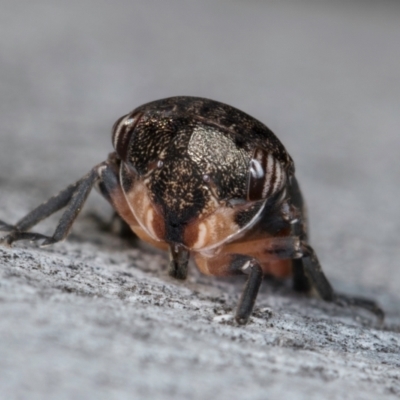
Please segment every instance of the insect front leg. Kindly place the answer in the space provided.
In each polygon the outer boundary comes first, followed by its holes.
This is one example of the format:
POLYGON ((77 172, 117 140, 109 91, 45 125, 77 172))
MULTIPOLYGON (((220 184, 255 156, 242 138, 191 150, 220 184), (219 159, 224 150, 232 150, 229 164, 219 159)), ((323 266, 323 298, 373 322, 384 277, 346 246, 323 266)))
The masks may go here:
POLYGON ((285 260, 291 258, 299 257, 303 254, 301 252, 300 239, 297 237, 277 237, 251 241, 228 244, 224 247, 220 253, 212 257, 204 257, 200 254, 195 255, 195 261, 201 271, 207 275, 222 276, 237 275, 244 274, 248 276, 247 280, 238 303, 235 316, 236 321, 240 324, 246 324, 252 312, 264 274, 269 271, 263 271, 263 261, 267 260, 267 264, 271 261, 285 260))
POLYGON ((352 296, 335 293, 335 292, 323 272, 314 250, 309 245, 303 244, 303 255, 302 259, 305 273, 320 296, 323 300, 335 303, 342 307, 353 306, 362 308, 376 315, 379 321, 383 323, 384 317, 384 311, 379 307, 375 301, 361 297, 352 296))
MULTIPOLYGON (((308 241, 307 226, 307 215, 306 208, 299 185, 295 177, 293 176, 288 186, 288 195, 290 199, 290 205, 286 205, 290 212, 286 216, 287 221, 290 223, 291 236, 299 236, 302 241, 308 241)), ((293 285, 294 290, 301 292, 309 292, 312 288, 311 283, 306 274, 303 263, 303 259, 292 259, 293 285)))
POLYGON ((302 268, 298 272, 297 279, 303 279, 307 277, 310 284, 324 301, 333 302, 343 307, 350 306, 360 307, 376 315, 379 321, 383 323, 384 315, 383 310, 379 307, 375 301, 369 299, 341 294, 336 293, 326 277, 323 271, 315 252, 312 247, 303 241, 300 246, 300 251, 293 261, 297 262, 293 266, 293 268, 302 268))
POLYGON ((243 273, 248 275, 248 277, 240 298, 237 308, 235 317, 236 321, 240 324, 246 324, 252 312, 259 289, 262 282, 263 274, 262 268, 256 259, 250 259, 243 264, 240 269, 243 273))
POLYGON ((168 272, 170 276, 176 279, 183 280, 187 279, 188 267, 188 263, 190 255, 190 252, 182 246, 176 245, 176 244, 169 247, 170 262, 168 272))
MULTIPOLYGON (((381 322, 384 317, 384 313, 380 307, 372 300, 359 297, 353 297, 336 293, 329 282, 324 273, 315 252, 312 247, 298 236, 287 236, 285 237, 276 237, 261 239, 239 243, 233 243, 226 246, 224 251, 242 254, 246 254, 259 262, 262 268, 264 273, 270 273, 269 267, 271 262, 279 260, 291 259, 301 264, 302 271, 310 286, 315 289, 318 294, 324 301, 333 302, 341 306, 356 306, 368 310, 377 316, 381 322)), ((293 268, 299 267, 299 264, 295 264, 293 268)))
POLYGON ((42 246, 52 244, 64 240, 67 236, 75 220, 79 214, 93 186, 101 180, 102 173, 110 167, 111 162, 109 160, 95 166, 89 173, 75 183, 69 186, 58 194, 52 197, 47 201, 40 205, 29 213, 14 225, 10 225, 0 221, 0 231, 10 232, 0 240, 8 245, 16 241, 25 240, 37 241, 42 240, 42 246), (29 232, 30 229, 41 221, 63 208, 66 208, 58 223, 53 236, 48 236, 34 232, 29 232))
POLYGON ((246 324, 252 312, 259 290, 263 277, 263 272, 261 267, 257 260, 251 257, 239 254, 222 254, 209 258, 205 258, 198 254, 195 258, 196 263, 202 272, 209 275, 220 276, 240 275, 243 274, 247 275, 247 279, 240 298, 238 304, 235 315, 235 320, 240 324, 246 324))
POLYGON ((376 315, 381 322, 384 318, 384 313, 380 307, 372 300, 359 297, 354 297, 336 293, 329 282, 324 273, 314 250, 308 243, 307 222, 307 217, 305 208, 300 189, 296 180, 293 179, 289 188, 289 193, 291 200, 291 211, 288 219, 291 227, 291 235, 299 238, 301 242, 301 256, 293 258, 293 285, 295 290, 299 291, 308 292, 313 287, 322 299, 329 302, 334 302, 341 306, 354 306, 366 309, 376 315))

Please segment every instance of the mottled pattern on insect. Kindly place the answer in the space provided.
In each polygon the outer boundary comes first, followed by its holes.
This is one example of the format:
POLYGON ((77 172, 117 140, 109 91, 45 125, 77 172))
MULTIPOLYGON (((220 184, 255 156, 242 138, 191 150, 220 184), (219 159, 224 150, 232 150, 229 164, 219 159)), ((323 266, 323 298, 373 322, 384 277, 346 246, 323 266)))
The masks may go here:
POLYGON ((117 120, 113 127, 112 140, 115 151, 103 162, 94 167, 87 175, 38 207, 13 226, 0 221, 0 230, 10 232, 1 240, 6 244, 25 239, 39 241, 45 246, 65 239, 92 188, 96 187, 137 236, 170 254, 169 274, 178 279, 186 279, 190 256, 203 273, 218 276, 246 274, 247 280, 235 314, 237 323, 246 323, 251 315, 263 275, 268 274, 280 277, 292 276, 295 290, 308 292, 313 289, 323 300, 345 305, 353 305, 367 309, 383 319, 383 311, 371 300, 340 295, 336 294, 324 274, 314 251, 308 242, 306 218, 302 196, 295 175, 294 163, 282 144, 266 126, 238 109, 212 100, 192 97, 172 97, 143 105, 117 120), (51 237, 29 231, 36 223, 64 207, 65 211, 51 237))

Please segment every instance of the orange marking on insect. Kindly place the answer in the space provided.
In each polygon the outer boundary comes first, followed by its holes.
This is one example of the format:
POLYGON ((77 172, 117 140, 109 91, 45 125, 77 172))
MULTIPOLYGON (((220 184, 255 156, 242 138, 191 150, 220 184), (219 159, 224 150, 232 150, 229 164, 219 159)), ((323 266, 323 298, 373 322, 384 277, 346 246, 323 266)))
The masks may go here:
MULTIPOLYGON (((197 266, 201 272, 207 275, 220 276, 227 276, 232 274, 230 267, 232 256, 233 255, 229 253, 222 252, 213 256, 212 255, 208 256, 201 253, 197 253, 193 256, 197 266)), ((258 259, 262 268, 264 274, 269 274, 281 278, 292 276, 292 260, 289 259, 285 260, 278 260, 272 261, 265 259, 258 259)), ((252 253, 247 255, 252 256, 252 253)))
POLYGON ((195 220, 186 227, 184 234, 184 242, 186 246, 195 251, 199 251, 205 248, 221 244, 240 231, 240 227, 234 222, 235 211, 230 208, 221 206, 216 211, 202 219, 195 220))
POLYGON ((164 240, 165 230, 164 222, 163 218, 153 204, 148 193, 148 190, 144 183, 138 181, 129 192, 125 193, 126 200, 131 212, 144 232, 155 241, 160 241, 164 240))
POLYGON ((292 260, 288 259, 286 260, 272 261, 268 263, 263 263, 262 260, 260 261, 264 274, 270 274, 277 277, 282 278, 288 277, 292 275, 292 260))
POLYGON ((232 274, 229 268, 231 259, 231 255, 227 254, 219 255, 218 256, 209 258, 200 253, 195 253, 194 258, 195 262, 199 270, 206 275, 219 276, 227 276, 232 274))
POLYGON ((137 236, 141 239, 161 249, 167 250, 168 246, 162 241, 163 233, 163 220, 154 209, 145 191, 132 190, 128 194, 118 191, 113 192, 112 197, 113 204, 116 210, 119 214, 128 224, 137 236))
POLYGON ((280 255, 274 254, 273 250, 277 245, 284 246, 297 240, 291 237, 282 234, 289 233, 282 231, 280 236, 275 237, 264 233, 250 233, 235 241, 223 245, 215 249, 215 255, 200 252, 196 259, 196 262, 207 263, 207 269, 211 275, 215 269, 219 274, 220 269, 219 265, 219 259, 223 259, 223 255, 228 255, 237 254, 246 255, 257 260, 263 270, 264 274, 270 274, 279 277, 287 277, 292 275, 292 259, 280 259, 280 255), (205 261, 200 259, 203 255, 205 261), (213 263, 217 265, 214 269, 213 263))

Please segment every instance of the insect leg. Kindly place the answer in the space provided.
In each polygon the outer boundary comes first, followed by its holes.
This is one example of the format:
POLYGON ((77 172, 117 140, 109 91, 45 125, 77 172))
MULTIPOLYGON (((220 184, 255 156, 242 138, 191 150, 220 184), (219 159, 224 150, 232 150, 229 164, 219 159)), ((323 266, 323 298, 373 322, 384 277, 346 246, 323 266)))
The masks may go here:
MULTIPOLYGON (((257 260, 263 268, 271 261, 283 259, 291 259, 295 262, 298 262, 297 267, 302 268, 301 273, 301 279, 307 279, 306 283, 315 290, 322 299, 329 302, 334 302, 341 306, 355 306, 363 308, 375 314, 382 321, 384 313, 374 301, 362 298, 348 296, 340 294, 336 294, 323 271, 314 250, 305 241, 301 241, 300 236, 289 236, 285 237, 276 237, 261 239, 239 243, 233 243, 225 246, 224 252, 246 255, 257 260)), ((268 273, 268 267, 263 273, 268 273)))
MULTIPOLYGON (((333 302, 341 306, 354 306, 366 309, 376 315, 380 321, 383 321, 384 313, 377 303, 372 300, 358 297, 354 297, 336 293, 329 282, 324 273, 315 252, 312 247, 305 242, 300 240, 300 237, 292 236, 294 237, 272 238, 264 240, 264 254, 271 258, 290 258, 299 263, 293 267, 301 268, 301 279, 307 278, 309 285, 314 288, 322 299, 328 302, 333 302)), ((257 248, 257 243, 245 243, 245 249, 253 250, 257 248)), ((254 251, 255 258, 262 262, 263 258, 263 253, 254 251)))
POLYGON ((119 175, 120 161, 115 157, 115 153, 111 153, 107 161, 107 167, 101 170, 101 178, 95 186, 99 193, 111 204, 115 211, 110 221, 106 221, 97 214, 89 211, 88 216, 96 222, 100 230, 110 232, 117 234, 121 237, 128 239, 136 238, 136 236, 133 232, 128 224, 119 213, 121 202, 125 208, 128 208, 121 187, 119 175))
POLYGON ((42 245, 47 245, 55 243, 66 238, 72 225, 82 208, 82 207, 95 183, 100 180, 102 169, 107 168, 107 160, 93 168, 88 174, 72 185, 69 186, 58 194, 36 208, 23 218, 14 226, 6 225, 7 229, 10 233, 0 240, 9 245, 16 241, 28 239, 32 241, 43 240, 42 245), (67 207, 57 226, 54 233, 51 237, 33 232, 26 232, 32 227, 41 221, 64 207, 67 207))
MULTIPOLYGON (((293 175, 288 186, 288 195, 290 198, 291 204, 295 211, 296 215, 290 225, 291 235, 294 236, 299 236, 302 241, 307 241, 308 232, 307 231, 307 215, 306 208, 299 185, 295 177, 293 175)), ((293 283, 293 289, 300 292, 309 292, 311 289, 311 284, 305 272, 303 258, 292 259, 293 283)))
POLYGON ((0 220, 0 231, 10 232, 14 231, 18 231, 22 232, 27 230, 37 224, 42 220, 46 218, 61 209, 67 205, 76 189, 78 182, 69 186, 65 189, 55 196, 51 197, 50 199, 43 203, 33 210, 14 225, 10 225, 0 220))
POLYGON ((308 292, 313 286, 324 301, 333 301, 342 306, 355 306, 363 308, 375 314, 382 321, 384 317, 384 313, 374 301, 365 298, 353 297, 335 293, 333 289, 322 270, 314 250, 308 244, 307 212, 297 180, 293 177, 288 188, 289 196, 291 200, 291 204, 295 211, 296 216, 291 222, 291 235, 299 237, 302 243, 304 256, 300 258, 296 258, 292 260, 293 279, 293 288, 298 291, 308 292))
POLYGON ((340 294, 336 294, 335 303, 343 307, 353 306, 357 307, 362 308, 376 315, 380 323, 383 323, 385 316, 384 312, 378 305, 375 301, 366 298, 360 297, 356 297, 340 294))
POLYGON ((383 322, 384 316, 383 310, 372 300, 360 297, 356 297, 335 293, 333 289, 322 270, 317 257, 313 249, 308 245, 303 245, 304 255, 302 259, 305 272, 314 287, 323 300, 335 303, 343 307, 354 306, 362 308, 376 315, 380 322, 383 322))
POLYGON ((293 288, 295 291, 302 292, 308 292, 311 290, 311 286, 310 282, 305 273, 304 267, 303 263, 304 263, 303 259, 294 259, 292 260, 293 282, 293 288))
POLYGON ((169 249, 170 261, 168 272, 170 276, 177 279, 184 280, 187 278, 188 267, 188 263, 190 254, 188 250, 187 250, 182 246, 176 245, 170 245, 169 249))
POLYGON ((309 279, 321 298, 326 301, 334 301, 335 297, 335 294, 333 289, 322 270, 321 266, 317 257, 314 251, 311 246, 307 245, 303 245, 303 256, 301 259, 303 263, 304 273, 309 279))
POLYGON ((222 253, 212 257, 204 257, 200 254, 195 255, 195 261, 201 271, 207 275, 221 276, 240 275, 245 274, 248 276, 236 310, 235 319, 240 324, 246 324, 252 312, 263 277, 263 272, 261 267, 257 260, 245 255, 228 253, 222 253))
POLYGON ((263 276, 263 272, 259 263, 255 262, 257 261, 253 259, 246 262, 241 268, 242 272, 248 275, 248 277, 241 296, 238 304, 235 317, 236 321, 240 324, 246 324, 252 312, 259 289, 262 282, 263 276))

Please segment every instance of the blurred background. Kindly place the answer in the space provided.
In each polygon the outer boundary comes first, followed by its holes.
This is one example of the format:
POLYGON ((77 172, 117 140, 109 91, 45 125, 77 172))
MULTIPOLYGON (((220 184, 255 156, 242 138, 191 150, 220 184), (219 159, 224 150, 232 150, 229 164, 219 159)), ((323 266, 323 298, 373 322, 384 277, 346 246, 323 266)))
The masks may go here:
POLYGON ((339 289, 366 294, 372 293, 393 313, 398 312, 400 277, 400 212, 399 208, 400 146, 400 2, 391 1, 317 1, 307 0, 255 1, 204 0, 198 3, 180 0, 48 1, 3 1, 0 5, 0 181, 1 219, 15 220, 35 204, 79 178, 111 151, 110 128, 117 118, 141 104, 155 99, 177 95, 203 96, 230 104, 261 120, 277 134, 295 160, 298 176, 309 206, 312 240, 327 273, 339 289))

